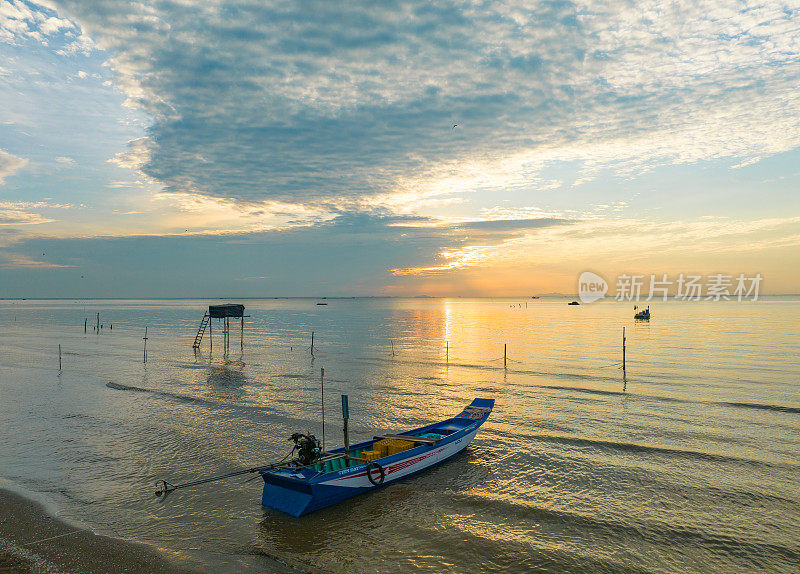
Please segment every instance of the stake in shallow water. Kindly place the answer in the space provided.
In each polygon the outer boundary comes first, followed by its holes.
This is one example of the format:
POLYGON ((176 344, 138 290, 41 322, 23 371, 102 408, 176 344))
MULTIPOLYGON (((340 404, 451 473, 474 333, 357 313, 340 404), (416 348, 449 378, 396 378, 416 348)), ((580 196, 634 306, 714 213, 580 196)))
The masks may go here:
POLYGON ((622 369, 624 373, 626 370, 626 344, 625 327, 623 327, 622 342, 622 369))

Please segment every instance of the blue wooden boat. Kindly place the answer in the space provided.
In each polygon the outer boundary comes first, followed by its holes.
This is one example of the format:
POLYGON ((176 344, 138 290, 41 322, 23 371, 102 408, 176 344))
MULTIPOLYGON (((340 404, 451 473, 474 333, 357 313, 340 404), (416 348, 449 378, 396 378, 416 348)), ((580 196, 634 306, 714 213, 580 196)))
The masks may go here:
POLYGON ((327 452, 309 465, 298 467, 287 466, 259 471, 264 481, 262 500, 263 505, 298 517, 388 484, 429 468, 450 458, 462 451, 475 437, 481 425, 487 420, 494 406, 494 399, 476 399, 456 417, 397 434, 377 436, 372 440, 349 446, 349 457, 342 448, 327 452))

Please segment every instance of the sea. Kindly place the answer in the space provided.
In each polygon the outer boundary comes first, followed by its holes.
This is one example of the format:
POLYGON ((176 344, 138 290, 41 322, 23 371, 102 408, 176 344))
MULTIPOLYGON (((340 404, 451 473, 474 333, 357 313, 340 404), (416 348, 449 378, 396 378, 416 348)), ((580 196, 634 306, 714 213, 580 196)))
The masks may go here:
POLYGON ((572 307, 561 297, 521 298, 369 298, 201 300, 0 300, 0 480, 42 498, 57 515, 106 535, 143 542, 213 572, 267 571, 278 563, 314 572, 637 572, 799 572, 800 548, 800 298, 764 297, 757 301, 650 301, 652 319, 635 322, 632 302, 602 301, 572 307), (182 482, 269 463, 287 455, 294 431, 324 436, 328 449, 342 445, 341 394, 349 395, 351 442, 408 429, 454 416, 475 397, 494 398, 496 408, 471 445, 461 454, 428 471, 298 519, 261 506, 261 478, 249 474, 155 497, 156 480, 182 482), (244 325, 231 319, 227 349, 221 322, 213 321, 197 352, 191 345, 209 303, 244 303, 244 325))

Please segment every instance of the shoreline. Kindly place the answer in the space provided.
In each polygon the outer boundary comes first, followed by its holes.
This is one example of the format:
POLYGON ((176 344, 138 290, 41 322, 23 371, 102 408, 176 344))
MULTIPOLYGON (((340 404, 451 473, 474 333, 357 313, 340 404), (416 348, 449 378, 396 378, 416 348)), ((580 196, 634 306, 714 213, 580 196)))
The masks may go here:
POLYGON ((107 572, 146 573, 156 572, 173 573, 196 573, 204 571, 183 563, 179 557, 169 558, 165 552, 144 544, 97 534, 88 529, 72 525, 50 514, 42 504, 5 488, 0 488, 0 572, 11 574, 50 572, 68 572, 103 573, 107 572))

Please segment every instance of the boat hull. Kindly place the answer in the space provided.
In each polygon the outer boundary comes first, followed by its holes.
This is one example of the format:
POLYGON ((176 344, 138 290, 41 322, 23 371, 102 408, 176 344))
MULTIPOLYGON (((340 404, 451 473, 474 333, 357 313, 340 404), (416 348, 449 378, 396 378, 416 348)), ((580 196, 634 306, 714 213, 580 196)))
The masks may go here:
POLYGON ((370 465, 366 463, 357 463, 349 468, 327 473, 315 472, 304 469, 284 469, 261 472, 265 484, 262 495, 263 505, 298 517, 381 487, 430 468, 460 453, 475 437, 480 427, 488 417, 494 402, 493 400, 477 399, 459 417, 408 432, 407 437, 418 436, 411 433, 462 427, 435 444, 419 446, 397 454, 379 459, 370 465), (476 411, 469 411, 477 402, 483 410, 481 418, 475 418, 476 411), (369 465, 372 469, 372 482, 367 473, 369 465), (381 474, 377 467, 384 469, 381 474))

